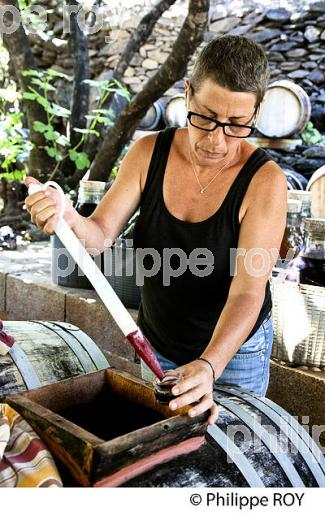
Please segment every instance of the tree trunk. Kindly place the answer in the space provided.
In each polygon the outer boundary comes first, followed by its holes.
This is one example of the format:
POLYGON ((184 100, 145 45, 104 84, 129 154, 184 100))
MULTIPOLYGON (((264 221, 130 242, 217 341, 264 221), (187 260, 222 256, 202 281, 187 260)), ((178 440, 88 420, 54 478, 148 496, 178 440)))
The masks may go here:
MULTIPOLYGON (((34 146, 30 153, 29 162, 29 173, 44 183, 55 166, 55 161, 48 156, 44 148, 46 144, 43 134, 34 131, 33 124, 36 120, 47 124, 47 118, 46 113, 38 103, 30 100, 24 100, 24 104, 27 113, 27 117, 31 140, 34 146)), ((16 30, 10 34, 4 32, 2 36, 4 44, 10 56, 22 92, 29 92, 30 77, 21 75, 25 69, 37 69, 36 64, 32 52, 29 40, 22 24, 20 23, 16 30)), ((6 7, 8 6, 16 9, 16 12, 20 12, 17 0, 0 0, 0 6, 6 7)), ((4 9, 3 20, 4 26, 12 27, 12 13, 8 10, 4 9)), ((33 84, 33 88, 38 88, 33 84)))
POLYGON ((91 167, 89 179, 106 181, 123 147, 131 138, 139 122, 144 116, 149 106, 176 82, 184 77, 186 70, 187 63, 202 40, 204 31, 208 20, 209 0, 190 0, 188 14, 177 38, 173 45, 171 53, 165 62, 154 76, 149 79, 142 91, 137 94, 126 109, 120 115, 114 125, 108 133, 91 167))
POLYGON ((3 200, 4 206, 0 213, 0 228, 3 226, 10 226, 14 232, 19 231, 26 228, 26 222, 30 222, 30 215, 27 211, 24 205, 24 202, 27 195, 27 187, 22 183, 18 181, 9 181, 4 178, 0 178, 0 196, 3 200))
MULTIPOLYGON (((74 131, 74 127, 84 129, 87 125, 86 115, 88 114, 89 106, 89 85, 83 82, 85 79, 89 79, 90 75, 89 66, 88 37, 79 26, 77 19, 77 13, 73 12, 71 15, 71 26, 69 38, 69 47, 70 55, 73 61, 74 71, 74 85, 71 108, 70 125, 70 138, 71 148, 75 147, 82 137, 80 133, 74 131)), ((75 171, 75 163, 68 157, 63 163, 61 167, 62 172, 65 178, 73 175, 75 171)), ((68 6, 77 6, 81 7, 77 0, 67 0, 68 6)))

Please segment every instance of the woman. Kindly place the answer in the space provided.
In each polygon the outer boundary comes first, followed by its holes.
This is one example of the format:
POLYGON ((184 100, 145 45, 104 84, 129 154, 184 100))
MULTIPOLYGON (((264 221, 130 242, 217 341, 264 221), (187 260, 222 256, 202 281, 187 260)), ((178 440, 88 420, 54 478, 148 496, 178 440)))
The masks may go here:
MULTIPOLYGON (((217 418, 217 408, 213 401, 212 388, 214 380, 239 385, 265 396, 269 375, 269 361, 272 342, 271 301, 268 279, 275 262, 285 227, 287 183, 282 171, 265 152, 246 141, 252 130, 269 78, 267 58, 261 47, 245 37, 227 35, 209 42, 198 57, 190 80, 184 84, 189 123, 187 128, 172 128, 140 138, 131 146, 121 165, 117 179, 90 218, 83 218, 69 205, 64 216, 79 238, 85 239, 86 247, 103 251, 105 239, 114 240, 135 210, 141 208, 134 234, 134 243, 137 250, 155 251, 170 262, 158 271, 145 277, 139 314, 140 327, 155 348, 163 369, 173 369, 182 375, 181 381, 173 389, 174 398, 170 404, 171 410, 190 404, 189 416, 193 416, 210 409, 209 424, 217 418), (188 267, 185 271, 180 264, 186 262, 188 267), (170 275, 166 282, 166 267, 170 275)), ((49 190, 31 195, 25 200, 33 221, 48 234, 52 234, 58 211, 57 194, 49 190)), ((144 259, 144 270, 149 271, 152 262, 148 253, 144 259)), ((152 375, 142 365, 142 376, 149 379, 152 375)), ((28 177, 26 184, 35 181, 28 177)))

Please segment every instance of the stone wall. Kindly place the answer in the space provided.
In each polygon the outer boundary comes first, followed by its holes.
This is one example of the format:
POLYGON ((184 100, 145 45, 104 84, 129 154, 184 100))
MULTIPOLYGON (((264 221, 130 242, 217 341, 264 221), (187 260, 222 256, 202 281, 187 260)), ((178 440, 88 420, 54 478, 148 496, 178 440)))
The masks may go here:
MULTIPOLYGON (((309 94, 312 104, 312 121, 315 127, 325 134, 325 1, 312 2, 302 1, 293 3, 287 0, 286 7, 272 8, 272 2, 263 0, 263 5, 252 0, 223 2, 212 0, 209 15, 209 24, 202 43, 187 66, 186 76, 190 75, 196 57, 207 41, 219 35, 228 34, 246 35, 260 43, 267 53, 271 68, 271 80, 288 79, 300 85, 309 94)), ((151 7, 153 0, 137 0, 123 10, 117 10, 124 3, 120 0, 111 1, 103 0, 99 13, 104 23, 102 29, 89 36, 91 76, 97 78, 109 77, 109 73, 114 67, 132 32, 143 16, 151 7)), ((186 15, 188 2, 184 0, 178 0, 163 16, 156 25, 152 34, 131 62, 125 73, 124 81, 132 94, 136 94, 164 61, 170 52, 172 45, 178 34, 186 15)), ((72 75, 72 63, 67 44, 68 34, 63 32, 62 7, 56 0, 39 0, 39 4, 53 8, 53 12, 48 15, 48 26, 53 32, 52 37, 46 42, 39 33, 31 36, 34 54, 40 67, 52 67, 72 75)), ((309 178, 315 170, 324 164, 324 148, 317 146, 311 147, 302 145, 292 153, 277 151, 271 152, 277 162, 283 167, 296 170, 309 178)), ((58 100, 64 106, 70 106, 72 83, 61 82, 58 100)), ((176 83, 167 91, 162 99, 163 103, 172 96, 184 92, 184 80, 176 83)), ((92 91, 92 100, 96 96, 96 92, 92 91)), ((275 5, 283 5, 280 1, 275 5)))
MULTIPOLYGON (((215 37, 226 33, 245 35, 259 42, 267 52, 272 72, 272 80, 288 78, 302 86, 313 100, 314 111, 322 109, 325 101, 325 1, 319 1, 289 10, 284 8, 270 9, 253 2, 236 3, 237 7, 232 7, 234 2, 223 4, 219 2, 211 7, 209 16, 210 20, 203 42, 188 65, 187 75, 191 72, 195 58, 206 42, 215 37)), ((141 47, 139 55, 135 56, 125 74, 125 82, 133 93, 138 92, 148 78, 152 76, 171 51, 173 42, 178 34, 187 12, 187 2, 177 2, 174 6, 161 17, 145 45, 141 47)), ((128 7, 128 14, 115 21, 116 26, 111 27, 108 7, 103 29, 90 36, 91 75, 95 77, 104 71, 114 67, 130 35, 144 14, 137 13, 135 4, 132 8, 128 7)), ((34 52, 39 65, 45 67, 57 65, 69 73, 72 64, 67 45, 67 34, 63 34, 62 6, 58 6, 56 0, 39 0, 48 7, 57 7, 52 14, 48 15, 49 28, 52 29, 54 38, 46 43, 39 35, 31 36, 34 52)), ((165 94, 172 95, 183 90, 183 81, 181 85, 176 85, 165 94)), ((144 9, 149 10, 150 5, 146 5, 144 9)))

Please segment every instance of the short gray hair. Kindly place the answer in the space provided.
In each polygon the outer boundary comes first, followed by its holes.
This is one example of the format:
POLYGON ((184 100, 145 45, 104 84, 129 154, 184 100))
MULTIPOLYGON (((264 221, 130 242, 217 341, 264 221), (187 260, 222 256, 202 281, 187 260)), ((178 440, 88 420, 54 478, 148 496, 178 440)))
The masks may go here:
POLYGON ((225 35, 212 40, 204 47, 196 60, 190 80, 192 91, 197 92, 205 79, 211 79, 221 86, 235 92, 241 92, 254 93, 256 97, 255 109, 258 109, 266 91, 270 76, 270 71, 267 57, 261 45, 250 39, 244 36, 229 35, 225 35))

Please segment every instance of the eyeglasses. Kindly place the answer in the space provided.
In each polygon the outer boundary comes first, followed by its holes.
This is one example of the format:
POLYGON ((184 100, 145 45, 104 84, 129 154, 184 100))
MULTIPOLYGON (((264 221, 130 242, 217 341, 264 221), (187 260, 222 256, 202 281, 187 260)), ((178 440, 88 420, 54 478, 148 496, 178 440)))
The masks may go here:
POLYGON ((191 125, 199 129, 207 131, 214 131, 218 127, 222 127, 224 135, 231 137, 240 138, 247 137, 251 135, 255 128, 254 126, 235 124, 222 123, 215 119, 190 111, 187 113, 187 118, 191 125))

